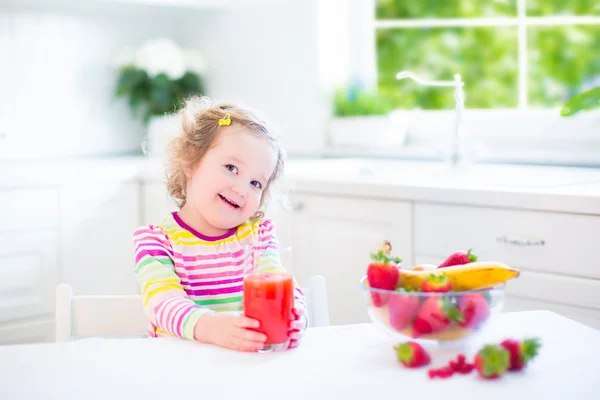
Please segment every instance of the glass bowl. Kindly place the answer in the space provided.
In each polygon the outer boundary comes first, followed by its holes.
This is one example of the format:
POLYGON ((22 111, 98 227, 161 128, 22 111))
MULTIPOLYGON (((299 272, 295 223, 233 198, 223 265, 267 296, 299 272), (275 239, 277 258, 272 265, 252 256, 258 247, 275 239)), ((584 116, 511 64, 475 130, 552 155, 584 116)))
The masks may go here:
POLYGON ((501 312, 503 307, 505 294, 505 283, 489 288, 479 290, 469 291, 438 293, 424 292, 408 292, 400 289, 395 291, 371 288, 365 275, 360 281, 368 313, 371 320, 389 334, 398 340, 406 341, 410 340, 426 344, 454 344, 461 343, 483 330, 492 317, 501 312))

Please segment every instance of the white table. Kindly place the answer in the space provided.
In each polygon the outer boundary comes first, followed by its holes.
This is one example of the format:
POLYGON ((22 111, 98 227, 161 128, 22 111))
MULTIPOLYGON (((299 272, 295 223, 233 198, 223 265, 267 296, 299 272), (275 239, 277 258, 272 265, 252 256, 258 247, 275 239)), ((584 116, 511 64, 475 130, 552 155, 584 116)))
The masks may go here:
MULTIPOLYGON (((498 341, 505 337, 540 336, 544 342, 540 355, 524 372, 507 375, 496 381, 482 381, 474 374, 467 376, 458 375, 446 380, 429 380, 425 369, 409 370, 397 363, 392 346, 397 342, 371 324, 365 324, 308 329, 300 348, 282 353, 260 354, 238 353, 207 345, 174 339, 86 339, 69 343, 16 345, 0 347, 0 399, 12 400, 23 399, 104 399, 236 399, 307 399, 314 400, 327 398, 340 399, 518 399, 599 399, 598 383, 600 379, 600 332, 550 312, 536 311, 501 314, 491 323, 485 334, 460 350, 471 356, 483 343, 498 341)), ((435 365, 442 365, 459 350, 435 348, 431 350, 435 365)))

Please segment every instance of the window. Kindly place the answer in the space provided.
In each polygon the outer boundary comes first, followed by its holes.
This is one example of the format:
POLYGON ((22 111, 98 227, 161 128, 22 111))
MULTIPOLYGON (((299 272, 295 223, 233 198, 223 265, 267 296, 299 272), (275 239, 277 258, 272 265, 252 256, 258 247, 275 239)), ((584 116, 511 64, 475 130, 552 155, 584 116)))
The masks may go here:
POLYGON ((405 81, 395 81, 396 71, 403 69, 415 70, 426 75, 436 74, 435 79, 452 79, 453 73, 461 73, 468 89, 465 106, 469 108, 509 108, 560 107, 567 99, 587 86, 600 81, 600 7, 597 0, 452 0, 441 2, 434 0, 411 2, 403 0, 379 0, 376 4, 376 43, 379 92, 401 107, 420 107, 426 109, 442 109, 454 106, 452 92, 410 85, 405 81))
MULTIPOLYGON (((424 78, 451 81, 458 72, 464 82, 466 112, 464 121, 468 139, 485 156, 499 160, 517 160, 565 164, 600 164, 600 112, 589 112, 569 118, 560 117, 559 108, 573 95, 600 82, 600 3, 596 0, 423 0, 417 1, 395 0, 376 0, 369 22, 363 22, 373 29, 373 56, 375 60, 376 78, 364 77, 366 81, 374 81, 379 94, 392 103, 396 108, 419 111, 413 113, 408 143, 403 152, 410 153, 407 147, 421 145, 435 148, 441 137, 450 135, 455 104, 452 88, 426 87, 409 80, 396 80, 396 74, 402 70, 409 70, 424 78), (544 151, 547 156, 541 157, 539 151, 544 151)), ((363 49, 360 54, 369 54, 363 49)))

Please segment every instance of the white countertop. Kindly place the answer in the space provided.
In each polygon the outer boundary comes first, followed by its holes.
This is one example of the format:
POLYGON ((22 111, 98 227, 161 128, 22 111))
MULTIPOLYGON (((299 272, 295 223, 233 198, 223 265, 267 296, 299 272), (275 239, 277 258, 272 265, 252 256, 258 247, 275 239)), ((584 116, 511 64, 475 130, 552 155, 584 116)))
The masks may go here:
MULTIPOLYGON (((287 178, 293 189, 306 192, 413 201, 438 202, 590 214, 600 215, 600 169, 511 165, 478 164, 462 169, 451 169, 441 163, 374 159, 324 159, 306 160, 290 159, 287 164, 287 178)), ((160 182, 165 181, 162 162, 142 157, 114 157, 107 158, 71 159, 44 161, 13 161, 0 163, 0 190, 38 186, 54 186, 103 182, 132 181, 145 181, 160 182)))
POLYGON ((220 399, 372 399, 405 398, 424 400, 499 399, 588 400, 597 399, 597 373, 600 369, 600 332, 548 311, 500 314, 490 321, 485 332, 462 347, 453 349, 434 347, 428 349, 432 358, 431 367, 441 367, 462 352, 472 359, 477 350, 487 343, 496 343, 507 337, 521 338, 535 336, 542 338, 542 347, 538 356, 524 371, 505 375, 493 381, 479 379, 474 371, 471 375, 457 375, 445 380, 430 380, 425 369, 406 369, 397 362, 393 348, 397 341, 370 324, 309 328, 299 348, 281 353, 264 354, 235 352, 203 344, 175 339, 88 339, 67 343, 0 346, 0 398, 7 399, 159 399, 201 398, 220 399))

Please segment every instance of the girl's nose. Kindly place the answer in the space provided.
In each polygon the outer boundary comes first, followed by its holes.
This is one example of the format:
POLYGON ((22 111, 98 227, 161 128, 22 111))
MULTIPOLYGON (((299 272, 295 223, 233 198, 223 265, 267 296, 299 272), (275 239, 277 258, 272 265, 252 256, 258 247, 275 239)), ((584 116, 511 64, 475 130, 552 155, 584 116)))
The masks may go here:
POLYGON ((231 190, 241 197, 245 199, 247 195, 247 190, 242 190, 239 185, 234 185, 231 190))

